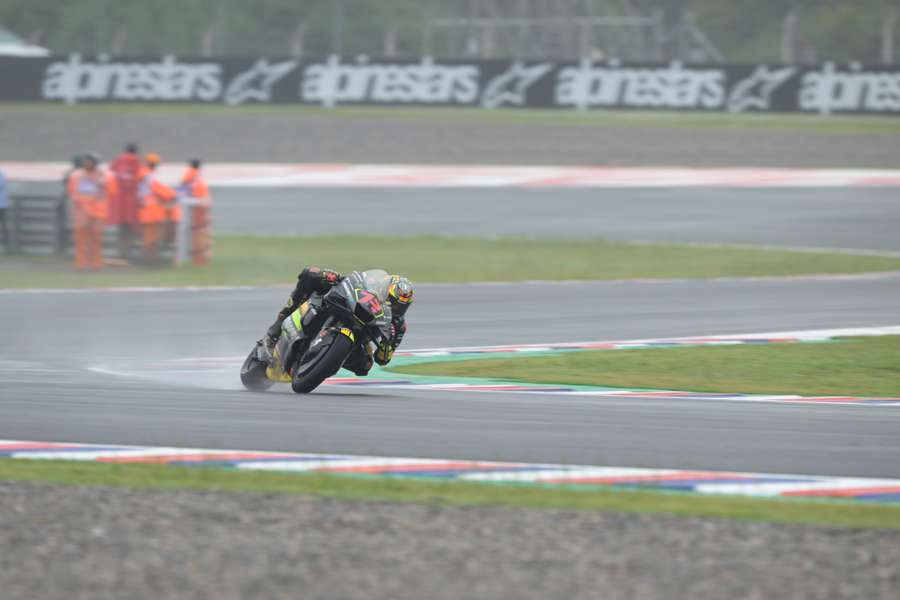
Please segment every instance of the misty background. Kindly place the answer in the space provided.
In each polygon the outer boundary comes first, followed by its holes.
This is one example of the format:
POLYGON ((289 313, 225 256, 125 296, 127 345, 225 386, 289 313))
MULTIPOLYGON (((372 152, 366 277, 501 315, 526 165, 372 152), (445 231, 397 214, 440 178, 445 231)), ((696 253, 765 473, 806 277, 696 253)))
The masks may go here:
POLYGON ((429 55, 442 58, 549 58, 562 60, 585 57, 631 61, 680 60, 686 62, 774 62, 811 63, 827 61, 897 64, 898 0, 554 0, 254 0, 147 0, 137 3, 108 0, 3 0, 0 4, 0 24, 26 40, 56 53, 80 52, 84 54, 210 56, 318 56, 333 54, 396 57, 429 55))

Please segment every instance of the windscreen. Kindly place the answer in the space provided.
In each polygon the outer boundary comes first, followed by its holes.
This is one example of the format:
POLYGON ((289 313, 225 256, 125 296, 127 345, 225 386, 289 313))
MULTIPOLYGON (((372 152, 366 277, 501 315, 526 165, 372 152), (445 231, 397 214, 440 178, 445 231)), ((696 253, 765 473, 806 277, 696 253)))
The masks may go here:
POLYGON ((383 304, 387 304, 387 292, 390 281, 390 276, 386 271, 379 269, 373 269, 362 272, 361 274, 367 288, 379 297, 383 304))
POLYGON ((390 339, 391 310, 387 298, 387 292, 390 281, 390 276, 386 271, 379 269, 372 269, 360 273, 367 289, 376 295, 379 299, 383 308, 382 315, 375 320, 372 324, 377 328, 385 339, 390 339))

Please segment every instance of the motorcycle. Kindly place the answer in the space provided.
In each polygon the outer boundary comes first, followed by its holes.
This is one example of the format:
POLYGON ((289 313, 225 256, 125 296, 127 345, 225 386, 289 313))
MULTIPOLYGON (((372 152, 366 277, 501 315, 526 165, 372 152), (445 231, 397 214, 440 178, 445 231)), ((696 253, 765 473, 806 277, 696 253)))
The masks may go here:
POLYGON ((365 352, 367 344, 386 345, 391 339, 391 314, 386 292, 391 279, 386 271, 378 269, 361 272, 354 271, 324 294, 314 294, 282 321, 281 335, 270 356, 262 341, 258 341, 241 367, 240 377, 245 388, 252 391, 264 391, 277 382, 290 382, 294 393, 309 393, 340 369, 355 350, 365 352))

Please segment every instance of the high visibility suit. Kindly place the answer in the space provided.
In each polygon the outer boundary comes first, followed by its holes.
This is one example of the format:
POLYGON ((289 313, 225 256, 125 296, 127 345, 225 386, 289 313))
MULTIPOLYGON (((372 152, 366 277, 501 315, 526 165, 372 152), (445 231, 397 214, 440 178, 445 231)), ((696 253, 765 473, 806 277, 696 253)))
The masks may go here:
POLYGON ((211 240, 210 229, 211 225, 210 210, 212 203, 212 198, 209 192, 208 187, 198 168, 190 167, 185 171, 177 188, 179 193, 194 200, 199 203, 190 209, 191 219, 191 260, 193 264, 208 264, 211 257, 211 240))
POLYGON ((110 203, 108 219, 108 223, 112 225, 129 225, 136 228, 139 223, 138 218, 138 176, 142 167, 140 158, 136 153, 125 152, 114 159, 109 165, 110 171, 115 177, 119 192, 118 198, 110 203))
POLYGON ((73 231, 76 269, 100 269, 103 265, 103 238, 107 216, 109 199, 117 193, 114 178, 97 166, 75 170, 70 176, 67 185, 71 206, 71 220, 73 231))
POLYGON ((154 169, 148 166, 143 166, 138 174, 138 191, 140 202, 139 216, 142 232, 142 254, 145 261, 155 261, 159 259, 159 243, 165 221, 167 206, 173 204, 177 196, 177 192, 173 189, 158 181, 154 169))
POLYGON ((126 151, 114 159, 109 165, 111 173, 115 176, 118 189, 117 198, 111 198, 108 217, 108 224, 118 226, 119 244, 120 255, 126 259, 134 236, 141 230, 138 215, 139 208, 138 189, 138 176, 142 166, 140 158, 136 152, 126 151))
POLYGON ((171 246, 175 243, 176 230, 181 219, 182 213, 182 208, 177 201, 177 193, 176 198, 171 201, 165 201, 160 204, 163 211, 163 220, 162 224, 163 238, 164 245, 171 246))

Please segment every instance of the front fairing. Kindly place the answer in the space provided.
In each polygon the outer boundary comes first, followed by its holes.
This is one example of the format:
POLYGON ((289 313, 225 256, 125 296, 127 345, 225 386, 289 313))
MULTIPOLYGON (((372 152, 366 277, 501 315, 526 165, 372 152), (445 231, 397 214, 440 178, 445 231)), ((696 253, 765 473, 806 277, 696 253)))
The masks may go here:
MULTIPOLYGON (((376 343, 381 344, 389 342, 391 338, 391 317, 383 316, 378 318, 369 325, 370 336, 376 343)), ((385 313, 389 313, 389 308, 385 313)))
POLYGON ((391 278, 384 270, 370 270, 362 272, 354 271, 347 275, 341 283, 330 290, 325 297, 325 301, 334 314, 358 331, 365 331, 372 340, 378 343, 389 340, 391 336, 391 310, 387 298, 387 291, 391 278))

